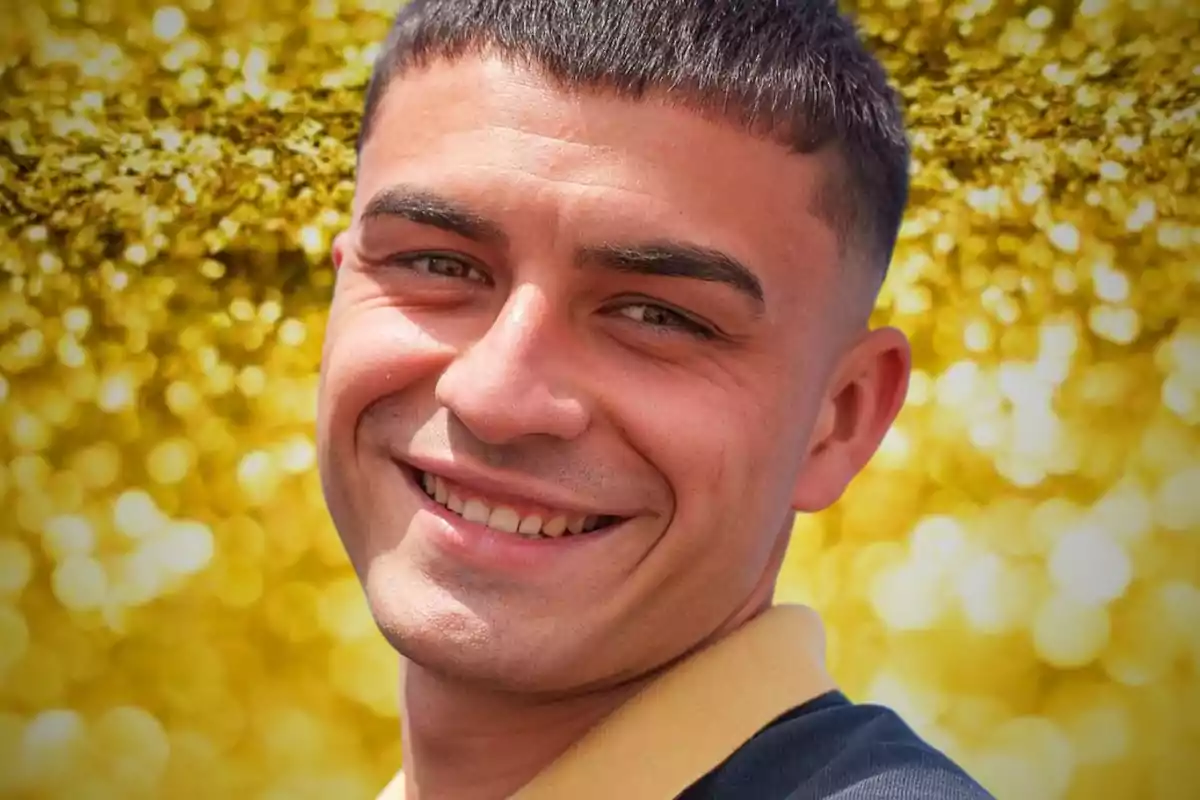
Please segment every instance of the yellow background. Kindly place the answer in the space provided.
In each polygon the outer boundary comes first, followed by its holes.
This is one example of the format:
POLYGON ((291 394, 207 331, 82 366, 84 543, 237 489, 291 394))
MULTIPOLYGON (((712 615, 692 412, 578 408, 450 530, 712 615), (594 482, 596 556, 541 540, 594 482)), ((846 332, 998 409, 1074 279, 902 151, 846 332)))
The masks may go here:
MULTIPOLYGON (((394 0, 190 0, 171 7, 135 0, 0 1, 0 376, 0 796, 38 798, 370 798, 399 764, 393 658, 377 637, 322 504, 311 441, 319 350, 332 277, 326 247, 348 211, 361 93, 394 0)), ((910 333, 918 365, 907 407, 879 455, 837 509, 798 524, 780 595, 814 604, 830 621, 832 668, 854 699, 886 701, 1002 798, 1200 798, 1200 204, 1197 200, 1200 5, 1178 2, 873 2, 860 3, 861 23, 905 96, 915 156, 913 200, 877 317, 910 333)))

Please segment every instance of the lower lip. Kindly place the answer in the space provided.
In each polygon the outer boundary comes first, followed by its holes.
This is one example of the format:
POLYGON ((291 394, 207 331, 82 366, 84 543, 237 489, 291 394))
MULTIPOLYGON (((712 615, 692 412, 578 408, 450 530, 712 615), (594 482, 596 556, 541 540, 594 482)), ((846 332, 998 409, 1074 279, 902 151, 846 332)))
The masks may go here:
POLYGON ((421 511, 430 515, 435 543, 449 554, 480 568, 519 571, 547 568, 557 561, 574 557, 578 553, 600 544, 625 524, 621 523, 584 534, 566 535, 560 537, 528 538, 518 534, 497 531, 479 523, 468 521, 431 498, 417 483, 413 470, 405 465, 397 465, 406 481, 421 502, 421 511))

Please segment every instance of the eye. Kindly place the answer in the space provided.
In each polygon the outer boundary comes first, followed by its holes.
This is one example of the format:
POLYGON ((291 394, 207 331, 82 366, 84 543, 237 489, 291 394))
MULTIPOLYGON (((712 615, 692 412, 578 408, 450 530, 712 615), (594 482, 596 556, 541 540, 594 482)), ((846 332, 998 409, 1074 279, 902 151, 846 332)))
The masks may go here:
POLYGON ((437 277, 465 280, 490 285, 491 279, 487 274, 477 267, 461 259, 443 255, 431 254, 425 254, 414 256, 401 256, 391 259, 392 263, 417 273, 437 277))
POLYGON ((663 333, 679 332, 704 339, 715 338, 714 330, 690 318, 684 314, 658 304, 641 302, 627 304, 614 309, 615 313, 633 321, 657 329, 663 333))

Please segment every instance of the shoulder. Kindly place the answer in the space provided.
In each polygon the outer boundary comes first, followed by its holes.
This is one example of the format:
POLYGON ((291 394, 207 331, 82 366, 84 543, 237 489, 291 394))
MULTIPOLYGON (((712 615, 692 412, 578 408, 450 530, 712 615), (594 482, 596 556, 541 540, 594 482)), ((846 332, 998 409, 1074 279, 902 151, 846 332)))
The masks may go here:
POLYGON ((839 692, 828 693, 782 715, 682 795, 679 800, 855 800, 988 800, 991 796, 945 755, 921 739, 895 712, 881 706, 852 703, 839 692))

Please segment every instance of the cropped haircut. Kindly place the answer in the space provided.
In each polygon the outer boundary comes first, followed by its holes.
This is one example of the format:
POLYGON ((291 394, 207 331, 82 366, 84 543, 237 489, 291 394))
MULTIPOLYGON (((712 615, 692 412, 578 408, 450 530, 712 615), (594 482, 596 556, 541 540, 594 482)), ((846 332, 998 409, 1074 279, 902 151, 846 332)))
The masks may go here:
POLYGON ((776 141, 796 153, 829 155, 828 166, 813 210, 829 223, 839 237, 840 251, 869 262, 881 282, 890 261, 909 194, 909 148, 900 105, 883 68, 859 39, 854 23, 828 0, 412 0, 401 8, 378 57, 367 90, 358 143, 359 152, 372 131, 376 110, 391 82, 406 71, 465 56, 494 54, 512 63, 533 68, 565 91, 605 91, 623 99, 638 100, 651 95, 664 96, 707 117, 728 120, 754 135, 776 141))

